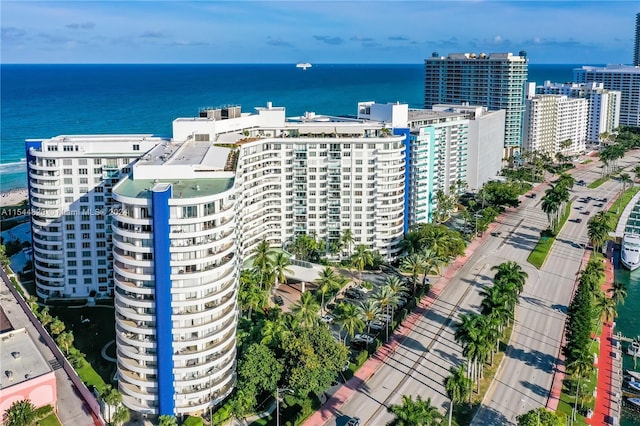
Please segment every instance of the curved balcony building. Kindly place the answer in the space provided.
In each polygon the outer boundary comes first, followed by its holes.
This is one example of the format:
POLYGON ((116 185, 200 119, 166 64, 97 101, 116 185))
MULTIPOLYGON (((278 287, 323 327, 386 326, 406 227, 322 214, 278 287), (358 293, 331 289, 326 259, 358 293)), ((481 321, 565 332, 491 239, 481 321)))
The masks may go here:
POLYGON ((113 189, 115 206, 112 219, 117 349, 119 384, 125 406, 142 413, 178 415, 204 411, 220 402, 231 390, 235 380, 238 261, 236 246, 236 209, 233 179, 221 178, 155 180, 126 178, 113 189))

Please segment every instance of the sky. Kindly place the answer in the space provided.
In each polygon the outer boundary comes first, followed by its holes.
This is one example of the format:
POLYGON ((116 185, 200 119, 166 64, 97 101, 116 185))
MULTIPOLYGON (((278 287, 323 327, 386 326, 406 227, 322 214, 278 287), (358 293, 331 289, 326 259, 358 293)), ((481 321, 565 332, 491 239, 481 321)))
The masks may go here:
POLYGON ((479 53, 527 51, 530 63, 587 64, 632 63, 636 13, 640 13, 640 3, 636 1, 502 1, 498 0, 398 1, 338 1, 332 0, 298 1, 154 1, 150 0, 128 1, 119 0, 97 1, 75 0, 61 1, 1 0, 0 5, 0 62, 5 63, 387 63, 421 63, 434 52, 444 55, 458 52, 479 53))

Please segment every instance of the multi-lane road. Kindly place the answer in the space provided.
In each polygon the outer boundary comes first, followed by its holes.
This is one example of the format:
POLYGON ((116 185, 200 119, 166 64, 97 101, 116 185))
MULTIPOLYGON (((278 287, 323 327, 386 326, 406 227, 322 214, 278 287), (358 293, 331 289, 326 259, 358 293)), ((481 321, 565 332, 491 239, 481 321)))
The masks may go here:
MULTIPOLYGON (((393 419, 386 407, 401 402, 402 395, 420 396, 424 399, 428 398, 444 412, 449 405, 443 383, 451 367, 463 363, 462 350, 453 337, 455 323, 460 314, 479 311, 481 300, 480 291, 491 283, 493 272, 490 267, 509 260, 517 261, 529 275, 516 315, 516 323, 506 355, 475 419, 473 424, 488 425, 513 423, 517 415, 537 406, 545 406, 553 378, 553 372, 561 341, 566 309, 569 303, 576 275, 580 267, 587 241, 586 232, 587 219, 599 210, 594 201, 583 205, 590 215, 582 214, 575 208, 569 219, 584 218, 581 223, 570 221, 564 227, 542 269, 538 270, 527 262, 527 257, 537 242, 541 231, 547 227, 547 218, 540 208, 541 196, 534 199, 523 197, 521 206, 502 215, 493 236, 489 237, 468 259, 437 299, 418 321, 395 352, 385 360, 372 376, 340 407, 335 410, 326 425, 344 425, 350 416, 358 416, 364 425, 383 425, 393 419)), ((572 200, 585 196, 611 199, 620 189, 620 184, 610 180, 595 190, 576 186, 572 192, 572 200)), ((599 177, 600 169, 593 163, 573 173, 574 177, 590 182, 599 177)), ((636 154, 618 162, 622 166, 639 164, 640 156, 636 154)))

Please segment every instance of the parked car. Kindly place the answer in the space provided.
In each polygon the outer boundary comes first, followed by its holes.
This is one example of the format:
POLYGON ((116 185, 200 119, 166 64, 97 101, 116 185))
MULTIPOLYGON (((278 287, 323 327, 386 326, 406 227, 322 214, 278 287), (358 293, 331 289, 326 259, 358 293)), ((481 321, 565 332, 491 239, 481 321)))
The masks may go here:
POLYGON ((331 315, 324 315, 321 319, 322 322, 328 324, 332 324, 334 320, 334 317, 331 315))
POLYGON ((371 321, 368 323, 368 327, 372 330, 381 330, 385 327, 385 323, 383 321, 373 320, 375 321, 371 321))
POLYGON ((352 340, 352 342, 363 342, 367 344, 369 344, 373 343, 375 339, 372 337, 365 334, 356 334, 352 340))
POLYGON ((590 211, 588 210, 584 210, 586 211, 580 212, 584 215, 589 215, 590 213, 590 211))
POLYGON ((384 314, 380 314, 376 316, 376 319, 383 322, 390 322, 392 321, 392 317, 390 315, 384 314))
POLYGON ((575 223, 581 223, 582 221, 582 219, 580 218, 576 218, 575 221, 575 223))
POLYGON ((283 306, 284 304, 283 298, 279 295, 275 295, 273 299, 275 303, 279 306, 283 306))
POLYGON ((360 424, 360 419, 357 417, 353 417, 348 421, 346 426, 359 426, 360 424))

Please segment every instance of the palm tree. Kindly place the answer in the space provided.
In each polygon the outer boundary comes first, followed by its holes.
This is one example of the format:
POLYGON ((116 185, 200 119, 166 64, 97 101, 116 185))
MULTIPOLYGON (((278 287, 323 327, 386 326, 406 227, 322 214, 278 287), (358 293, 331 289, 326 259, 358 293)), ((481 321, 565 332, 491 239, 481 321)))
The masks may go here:
POLYGON ((347 330, 344 339, 346 345, 346 337, 349 336, 353 338, 357 332, 362 332, 365 326, 362 316, 361 310, 353 304, 341 303, 338 310, 337 321, 340 325, 342 330, 347 330))
POLYGON ((417 285, 418 277, 419 275, 424 273, 424 272, 427 267, 424 257, 417 253, 412 253, 402 259, 400 266, 401 270, 411 274, 413 287, 413 293, 415 293, 417 285))
POLYGON ((241 273, 240 280, 240 284, 238 294, 238 301, 241 310, 247 310, 247 318, 251 319, 253 310, 259 309, 267 304, 266 296, 267 294, 260 286, 259 288, 257 271, 246 270, 241 273))
POLYGON ((380 307, 373 299, 368 299, 363 302, 359 306, 361 318, 366 322, 367 326, 367 334, 370 334, 370 323, 375 320, 378 315, 382 312, 380 307))
POLYGON ((585 379, 591 373, 594 368, 593 361, 593 357, 588 347, 584 348, 580 348, 575 354, 572 354, 573 361, 568 364, 567 367, 568 370, 573 377, 585 379))
POLYGON ((508 261, 494 266, 490 269, 497 271, 494 277, 496 281, 503 279, 503 278, 512 283, 515 284, 519 294, 523 291, 524 285, 528 276, 528 275, 517 262, 513 261, 508 261))
POLYGON ((130 417, 130 411, 125 406, 121 405, 116 408, 112 418, 112 423, 116 425, 119 425, 129 421, 130 417))
POLYGON ((311 292, 306 292, 301 295, 299 300, 293 305, 291 310, 299 324, 305 327, 312 327, 318 323, 319 316, 318 314, 320 309, 315 298, 311 292))
POLYGON ((395 297, 395 304, 390 305, 391 311, 391 316, 394 317, 394 311, 398 304, 401 297, 407 294, 409 290, 405 284, 395 275, 391 276, 388 276, 384 282, 382 286, 388 287, 391 292, 395 297))
POLYGON ((38 317, 40 321, 41 324, 46 327, 48 324, 52 323, 54 319, 50 313, 49 314, 49 310, 48 306, 45 306, 39 313, 38 317))
POLYGON ((277 288, 280 284, 285 282, 286 278, 285 273, 292 273, 293 271, 287 267, 291 265, 291 263, 288 256, 282 252, 278 252, 274 255, 272 266, 275 277, 275 288, 277 288))
POLYGON ((396 418, 387 425, 391 426, 429 426, 440 425, 443 419, 442 415, 435 406, 431 405, 431 399, 423 400, 419 395, 414 402, 413 396, 403 395, 401 404, 388 406, 388 411, 394 414, 396 418))
POLYGON ((331 267, 326 267, 320 274, 320 276, 316 279, 317 289, 321 294, 321 308, 324 312, 325 306, 325 295, 341 288, 340 284, 341 284, 340 276, 335 273, 331 267))
POLYGON ((22 426, 31 425, 36 418, 36 407, 32 404, 30 400, 26 399, 26 400, 15 401, 3 414, 3 421, 6 426, 22 426))
POLYGON ((60 346, 65 349, 65 354, 69 354, 69 349, 73 344, 74 338, 73 333, 72 331, 68 331, 60 334, 56 339, 56 343, 60 346))
POLYGON ((600 220, 595 216, 589 219, 587 229, 588 237, 594 248, 595 252, 600 252, 602 247, 608 239, 610 230, 608 223, 605 221, 600 220))
POLYGON ((61 320, 56 317, 54 317, 49 327, 50 330, 52 335, 58 335, 64 331, 65 329, 65 324, 61 320))
POLYGON ((271 347, 280 347, 279 345, 288 337, 291 331, 291 325, 286 320, 292 316, 288 315, 286 316, 280 316, 272 320, 266 320, 261 330, 261 334, 262 338, 260 343, 271 347))
MULTIPOLYGON (((389 316, 389 310, 394 308, 398 305, 399 299, 399 295, 394 292, 389 286, 382 286, 373 294, 372 298, 386 315, 389 316)), ((388 318, 385 318, 386 330, 386 338, 388 341, 388 327, 389 323, 388 318)))
POLYGON ((356 241, 350 229, 345 229, 342 234, 340 238, 340 242, 347 247, 347 251, 349 259, 351 256, 351 245, 355 243, 356 241))
POLYGON ((264 284, 265 277, 269 275, 273 268, 273 262, 272 258, 275 252, 271 248, 269 244, 265 239, 259 243, 254 252, 253 262, 253 266, 259 274, 259 282, 261 288, 265 288, 264 284))
POLYGON ((625 283, 621 282, 615 281, 612 286, 608 291, 611 295, 611 299, 613 300, 615 304, 624 304, 625 299, 627 295, 627 288, 625 283))
POLYGON ((616 303, 613 299, 608 297, 602 291, 597 299, 597 302, 595 308, 598 315, 597 316, 598 319, 603 318, 605 322, 610 322, 614 320, 617 316, 616 303))
POLYGON ((640 166, 636 166, 633 170, 633 171, 635 175, 635 179, 636 181, 640 181, 640 166))
POLYGON ((374 260, 371 252, 367 246, 360 244, 355 247, 355 251, 351 257, 352 262, 354 266, 358 269, 359 273, 359 279, 362 283, 362 272, 365 268, 367 266, 373 265, 374 260))
POLYGON ((555 229, 555 222, 554 218, 555 218, 559 209, 560 202, 555 196, 545 195, 542 199, 541 207, 542 211, 546 214, 549 224, 549 229, 555 229))
POLYGON ((453 409, 454 404, 460 403, 470 398, 471 394, 470 389, 471 385, 470 380, 467 376, 467 373, 464 365, 461 365, 457 368, 451 366, 450 371, 451 375, 445 379, 444 383, 447 394, 450 400, 449 414, 448 421, 448 425, 451 426, 453 409))

